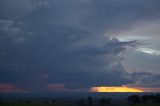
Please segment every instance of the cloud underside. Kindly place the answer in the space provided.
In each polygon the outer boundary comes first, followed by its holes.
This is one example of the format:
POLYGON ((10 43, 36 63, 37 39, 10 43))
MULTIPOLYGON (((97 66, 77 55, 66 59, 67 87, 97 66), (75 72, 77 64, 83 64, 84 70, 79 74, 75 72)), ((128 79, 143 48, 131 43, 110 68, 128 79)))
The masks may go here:
MULTIPOLYGON (((110 85, 116 86, 128 84, 136 84, 140 86, 144 84, 148 77, 152 77, 150 83, 156 82, 160 80, 158 77, 153 74, 151 76, 147 73, 140 73, 128 74, 121 62, 126 58, 119 56, 129 47, 133 47, 139 44, 136 40, 132 41, 120 41, 116 38, 112 38, 107 34, 115 33, 130 29, 133 23, 139 21, 147 21, 159 18, 159 1, 153 0, 151 5, 150 1, 135 1, 129 2, 125 0, 120 1, 116 0, 111 1, 107 0, 82 0, 67 0, 69 1, 61 0, 45 0, 47 1, 39 0, 20 0, 14 0, 14 2, 3 0, 0 3, 0 74, 0 83, 12 83, 23 87, 30 90, 49 90, 50 87, 54 89, 67 87, 68 88, 89 88, 93 86, 110 85), (139 78, 137 82, 135 76, 139 78), (5 7, 10 7, 10 9, 5 7)), ((157 86, 153 84, 152 86, 157 86)))

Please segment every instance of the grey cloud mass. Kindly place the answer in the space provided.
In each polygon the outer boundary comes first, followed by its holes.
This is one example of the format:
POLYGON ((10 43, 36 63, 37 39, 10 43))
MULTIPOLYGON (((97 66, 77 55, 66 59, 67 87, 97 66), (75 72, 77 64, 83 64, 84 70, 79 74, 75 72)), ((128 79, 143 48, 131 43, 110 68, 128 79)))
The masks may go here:
MULTIPOLYGON (((151 82, 160 80, 158 77, 151 76, 147 73, 135 73, 129 74, 122 64, 125 58, 119 54, 123 53, 128 47, 137 45, 138 41, 120 41, 116 38, 111 38, 110 34, 114 34, 131 29, 131 26, 136 22, 155 20, 160 18, 159 10, 160 10, 160 0, 136 0, 132 1, 128 0, 86 0, 13 0, 15 1, 7 0, 1 0, 0 3, 0 83, 12 83, 31 90, 48 90, 45 86, 47 84, 65 84, 67 88, 88 88, 93 86, 110 85, 114 85, 137 84, 136 77, 134 76, 142 76, 147 75, 153 78, 151 82)), ((138 79, 143 86, 143 79, 138 79)))

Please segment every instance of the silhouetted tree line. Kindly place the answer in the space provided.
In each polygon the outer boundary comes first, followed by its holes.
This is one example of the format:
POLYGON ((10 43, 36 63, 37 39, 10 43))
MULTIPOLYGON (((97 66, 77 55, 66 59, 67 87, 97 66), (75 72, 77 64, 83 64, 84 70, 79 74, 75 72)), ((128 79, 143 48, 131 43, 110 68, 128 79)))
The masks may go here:
MULTIPOLYGON (((43 103, 47 104, 48 103, 55 104, 56 102, 56 100, 54 99, 50 101, 43 101, 43 103)), ((21 103, 26 101, 23 99, 19 99, 19 103, 20 101, 21 103)), ((27 100, 26 103, 32 103, 32 101, 31 100, 27 100)))
POLYGON ((107 98, 101 98, 99 101, 101 106, 111 105, 109 104, 111 104, 111 100, 113 99, 109 98, 105 99, 107 98))
MULTIPOLYGON (((93 106, 93 101, 92 97, 89 96, 86 101, 84 99, 80 99, 78 103, 78 106, 93 106)), ((106 106, 111 104, 112 99, 110 98, 105 99, 107 98, 102 98, 98 100, 100 101, 99 102, 100 106, 106 106)))
POLYGON ((156 95, 150 94, 152 95, 145 95, 141 96, 137 95, 132 95, 127 98, 127 101, 131 104, 144 103, 160 103, 160 94, 154 94, 156 95))

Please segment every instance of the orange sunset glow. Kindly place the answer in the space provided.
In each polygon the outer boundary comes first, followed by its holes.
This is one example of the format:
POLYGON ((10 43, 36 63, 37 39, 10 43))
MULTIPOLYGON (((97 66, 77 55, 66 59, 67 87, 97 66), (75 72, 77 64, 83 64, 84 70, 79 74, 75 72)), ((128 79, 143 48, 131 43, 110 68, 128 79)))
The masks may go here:
POLYGON ((133 88, 126 86, 101 86, 99 87, 93 87, 89 90, 92 92, 145 92, 143 90, 135 88, 133 88))

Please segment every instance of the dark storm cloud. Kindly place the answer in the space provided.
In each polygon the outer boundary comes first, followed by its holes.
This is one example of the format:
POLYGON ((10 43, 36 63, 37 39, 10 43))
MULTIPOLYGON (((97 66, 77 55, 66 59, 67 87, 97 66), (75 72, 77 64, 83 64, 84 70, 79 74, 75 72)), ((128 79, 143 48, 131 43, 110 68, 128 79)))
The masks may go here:
POLYGON ((159 18, 159 14, 158 12, 160 8, 159 5, 159 1, 157 0, 152 1, 150 0, 143 0, 140 2, 136 0, 137 1, 124 0, 120 1, 116 0, 108 1, 110 0, 91 0, 90 9, 91 7, 90 13, 87 14, 87 18, 86 16, 83 21, 85 22, 84 24, 89 27, 93 29, 97 29, 101 31, 110 31, 114 33, 117 31, 125 30, 130 29, 130 25, 134 24, 133 23, 142 19, 142 20, 146 20, 150 19, 159 18))
POLYGON ((134 78, 134 84, 130 86, 138 86, 141 87, 139 86, 146 87, 160 87, 159 84, 160 86, 160 77, 159 79, 160 75, 160 74, 156 74, 147 72, 136 72, 130 75, 134 78))
POLYGON ((159 17, 158 13, 160 6, 158 0, 137 1, 139 0, 132 1, 124 0, 120 1, 116 0, 111 1, 107 0, 44 0, 16 0, 13 2, 5 0, 2 0, 0 8, 0 52, 1 50, 0 59, 0 77, 0 82, 8 83, 9 81, 31 89, 44 89, 45 84, 49 83, 58 84, 56 83, 64 84, 68 87, 87 87, 103 85, 118 85, 127 84, 134 81, 125 70, 121 63, 125 59, 118 55, 125 50, 127 46, 133 46, 137 43, 136 41, 126 42, 121 42, 115 38, 111 39, 109 35, 105 35, 106 32, 115 32, 128 29, 135 21, 148 20, 159 17), (10 6, 12 8, 5 8, 10 6))

